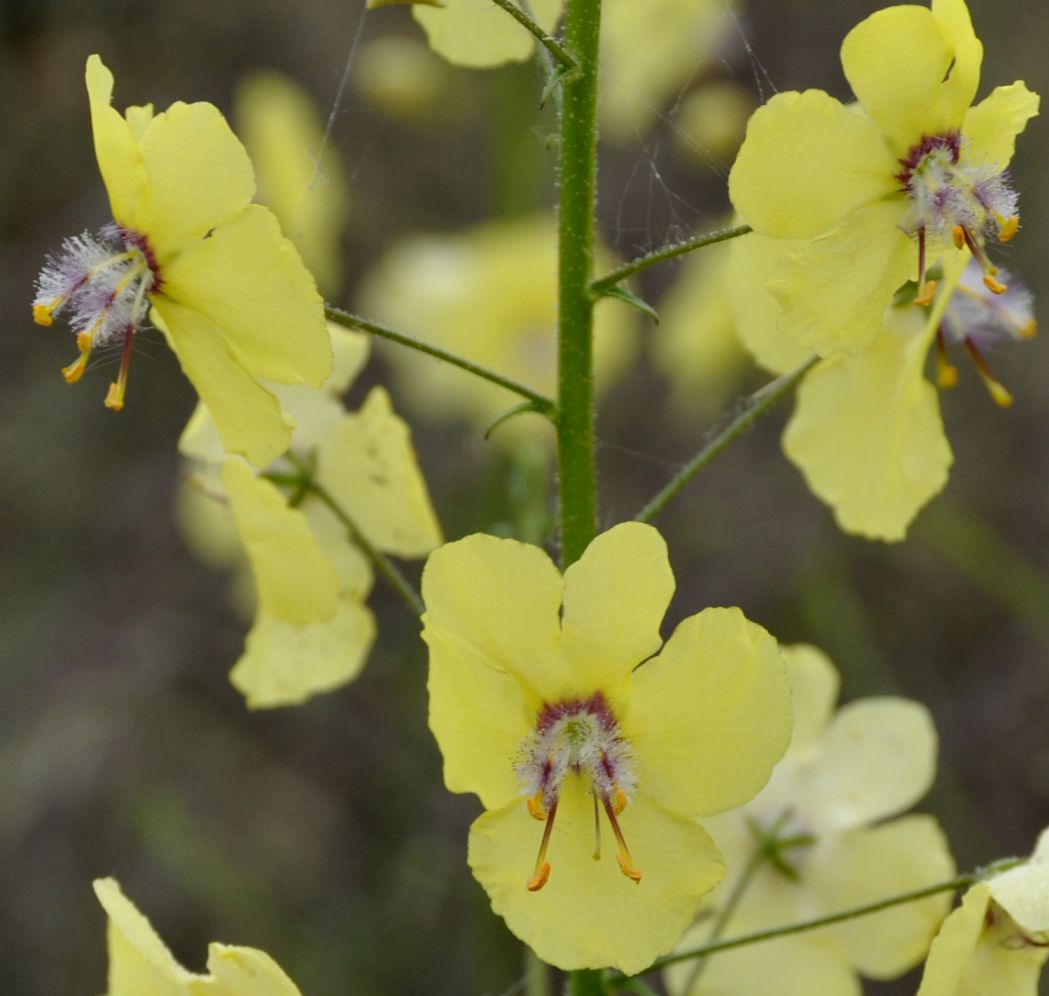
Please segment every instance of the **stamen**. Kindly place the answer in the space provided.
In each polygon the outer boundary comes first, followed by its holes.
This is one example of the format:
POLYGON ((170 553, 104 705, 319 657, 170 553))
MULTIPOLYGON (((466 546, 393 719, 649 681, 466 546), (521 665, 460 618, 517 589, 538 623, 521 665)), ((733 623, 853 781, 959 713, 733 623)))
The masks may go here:
POLYGON ((527 882, 527 889, 532 892, 539 891, 548 881, 551 869, 550 862, 545 861, 557 807, 557 801, 551 807, 547 818, 533 875, 527 882))
POLYGON ((944 390, 952 388, 958 383, 958 369, 948 361, 944 334, 942 326, 937 330, 936 341, 937 383, 939 388, 944 390))
POLYGON ((127 326, 121 364, 116 382, 111 383, 104 404, 106 408, 115 411, 120 411, 124 406, 124 401, 131 355, 131 348, 135 330, 134 326, 127 326))
POLYGON ((995 219, 999 226, 998 238, 1001 242, 1006 243, 1010 241, 1018 231, 1019 223, 1019 219, 1018 215, 1012 215, 1007 218, 1003 218, 1000 214, 996 214, 995 219))
POLYGON ((601 854, 601 828, 597 797, 594 794, 593 799, 594 831, 595 833, 595 849, 592 856, 595 861, 600 860, 601 854))
POLYGON ((89 352, 83 351, 74 362, 62 368, 61 373, 66 382, 70 384, 76 383, 82 376, 86 368, 89 356, 89 352))
POLYGON ((55 311, 59 306, 65 296, 60 296, 45 304, 33 304, 33 318, 35 323, 42 326, 47 327, 53 324, 53 316, 55 311))
POLYGON ((619 847, 619 852, 617 859, 620 869, 624 875, 639 885, 642 877, 640 870, 635 866, 617 819, 617 814, 609 797, 605 796, 602 801, 611 826, 619 847))
POLYGON ((527 807, 530 815, 535 819, 539 821, 545 821, 547 818, 547 813, 542 804, 542 791, 527 799, 527 807))
POLYGON ((1037 336, 1037 324, 1036 319, 1032 318, 1020 325, 1017 333, 1020 339, 1031 339, 1037 336))
POLYGON ((995 279, 998 269, 989 260, 981 247, 973 237, 969 230, 964 226, 958 224, 955 228, 955 240, 957 245, 957 234, 959 230, 965 243, 968 247, 973 257, 977 261, 984 273, 983 281, 985 285, 992 293, 1000 295, 1006 292, 1007 286, 995 279))
POLYGON ((979 373, 992 398, 1000 407, 1007 408, 1013 404, 1013 397, 1004 386, 993 376, 984 358, 971 338, 966 336, 963 341, 964 345, 979 373))
POLYGON ((930 306, 933 300, 937 284, 935 280, 926 281, 926 231, 924 226, 918 229, 919 259, 918 293, 913 302, 919 306, 930 306))
POLYGON ((952 230, 953 243, 956 249, 962 249, 965 245, 965 229, 960 225, 955 225, 952 230))

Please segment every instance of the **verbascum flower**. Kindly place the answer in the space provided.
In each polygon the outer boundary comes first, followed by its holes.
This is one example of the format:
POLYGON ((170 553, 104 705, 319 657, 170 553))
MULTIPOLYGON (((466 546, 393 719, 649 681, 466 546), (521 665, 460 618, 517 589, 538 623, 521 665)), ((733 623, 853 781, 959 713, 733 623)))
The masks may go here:
MULTIPOLYGON (((472 68, 490 68, 514 61, 522 61, 534 56, 536 43, 533 36, 504 11, 495 6, 490 0, 448 0, 440 5, 413 4, 412 14, 424 31, 431 48, 451 63, 472 68)), ((552 32, 560 17, 564 0, 532 0, 528 5, 529 13, 545 32, 552 32)))
POLYGON ((468 860, 475 876, 510 929, 545 961, 564 969, 611 966, 635 974, 672 947, 690 922, 701 898, 724 876, 723 861, 695 817, 739 805, 760 789, 787 745, 791 723, 788 685, 775 640, 736 609, 711 608, 684 620, 664 645, 659 628, 675 587, 664 541, 652 527, 628 522, 599 535, 563 576, 542 550, 514 541, 475 534, 434 551, 423 573, 424 637, 430 649, 430 724, 443 754, 445 782, 451 791, 477 793, 486 811, 471 827, 468 860))
POLYGON ((935 289, 929 273, 933 261, 952 246, 967 247, 981 267, 987 287, 997 293, 1006 289, 985 248, 990 241, 1009 241, 1018 229, 1017 197, 1007 172, 1017 136, 1038 110, 1039 99, 1021 82, 998 88, 973 108, 983 53, 963 0, 933 0, 931 9, 912 5, 893 6, 874 13, 850 32, 842 45, 841 62, 860 107, 848 107, 819 90, 779 93, 754 114, 730 177, 730 196, 736 209, 757 232, 777 238, 807 240, 785 259, 771 288, 782 304, 778 327, 789 337, 823 355, 861 350, 879 334, 884 311, 901 283, 917 279, 919 304, 929 304, 935 289))
MULTIPOLYGON (((512 221, 490 222, 456 235, 418 237, 396 246, 364 277, 358 304, 363 313, 512 378, 541 393, 552 395, 556 389, 557 337, 557 222, 552 215, 542 214, 512 221)), ((486 429, 518 400, 499 387, 399 347, 387 353, 405 402, 425 416, 467 417, 486 429)), ((616 301, 599 302, 595 314, 594 350, 597 391, 607 388, 624 371, 636 349, 633 314, 616 301)), ((544 430, 546 420, 528 415, 508 422, 491 437, 497 442, 544 430)), ((612 268, 606 253, 599 253, 598 269, 612 268)))
POLYGON ((332 143, 326 139, 322 120, 308 93, 290 79, 274 71, 252 73, 238 84, 233 111, 237 128, 255 168, 259 201, 272 210, 286 236, 292 241, 322 292, 330 297, 338 292, 342 279, 342 255, 340 243, 349 203, 345 174, 332 143))
POLYGON ((917 996, 1037 996, 1041 972, 1049 953, 1049 833, 1048 829, 1040 835, 1034 853, 1027 862, 990 877, 970 888, 959 906, 945 921, 932 945, 917 996))
POLYGON ((440 543, 441 535, 411 443, 407 425, 396 416, 382 387, 374 388, 359 411, 348 414, 337 400, 367 356, 367 340, 357 333, 335 333, 336 373, 321 392, 303 387, 278 389, 283 407, 295 425, 288 457, 273 464, 270 473, 295 480, 306 470, 349 518, 349 527, 307 485, 285 485, 285 491, 234 456, 224 458, 208 410, 201 405, 183 434, 179 449, 194 462, 181 514, 199 546, 201 530, 208 550, 250 567, 257 596, 254 622, 230 678, 252 709, 294 705, 354 680, 364 665, 376 634, 374 618, 366 603, 373 581, 372 565, 357 543, 358 536, 376 551, 410 558, 424 556, 440 543))
POLYGON ((208 103, 177 103, 155 116, 151 105, 129 108, 123 116, 111 106, 113 76, 96 54, 87 60, 86 77, 96 154, 115 220, 94 236, 86 233, 66 241, 60 253, 49 257, 38 279, 33 314, 38 323, 49 326, 57 315, 66 315, 76 331, 79 357, 62 372, 69 383, 80 379, 94 350, 115 345, 122 350, 120 371, 104 403, 113 410, 123 408, 134 338, 148 317, 161 329, 201 398, 208 404, 226 449, 262 466, 287 448, 290 433, 275 397, 259 381, 320 386, 329 374, 332 361, 321 301, 312 278, 268 209, 249 203, 256 189, 250 160, 218 110, 208 103))
MULTIPOLYGON (((988 354, 997 345, 1026 339, 1035 334, 1032 298, 1019 280, 1012 279, 1005 294, 995 294, 982 282, 982 269, 967 251, 950 250, 938 263, 938 284, 928 307, 913 306, 914 289, 884 310, 877 338, 856 356, 838 355, 824 360, 805 376, 797 391, 795 409, 783 436, 784 451, 803 473, 811 490, 832 508, 840 528, 875 540, 901 541, 917 513, 945 486, 953 457, 941 417, 939 391, 954 386, 960 374, 948 356, 955 347, 968 357, 995 402, 1006 407, 1013 399, 989 369, 988 354), (936 357, 935 385, 926 379, 925 370, 930 350, 936 357)), ((777 374, 797 367, 810 353, 775 329, 780 305, 765 287, 784 258, 796 250, 797 243, 749 234, 732 245, 727 282, 736 328, 743 343, 760 365, 777 374)))
MULTIPOLYGON (((791 687, 795 722, 791 745, 765 789, 742 808, 704 822, 726 860, 730 874, 709 901, 707 914, 685 938, 683 948, 702 945, 735 889, 739 890, 719 934, 725 938, 820 917, 941 882, 955 873, 944 835, 933 818, 920 815, 896 816, 919 800, 931 785, 935 768, 936 737, 929 714, 919 703, 896 697, 869 698, 851 703, 833 714, 839 678, 831 662, 812 646, 784 647, 791 687)), ((764 955, 747 948, 710 955, 697 972, 686 962, 668 972, 674 996, 705 993, 809 993, 815 996, 848 996, 861 992, 856 972, 878 979, 894 978, 920 962, 949 907, 949 896, 942 894, 777 942, 764 955)))
POLYGON ((602 130, 618 140, 636 140, 638 134, 656 121, 665 105, 702 73, 722 42, 726 30, 734 23, 725 3, 720 0, 623 0, 604 0, 602 5, 601 54, 602 75, 599 96, 599 111, 602 130))
POLYGON ((191 972, 178 963, 145 917, 123 894, 116 880, 109 878, 94 881, 94 890, 108 917, 107 941, 109 960, 107 996, 257 996, 300 996, 300 991, 271 957, 260 950, 218 943, 209 944, 207 975, 191 972))

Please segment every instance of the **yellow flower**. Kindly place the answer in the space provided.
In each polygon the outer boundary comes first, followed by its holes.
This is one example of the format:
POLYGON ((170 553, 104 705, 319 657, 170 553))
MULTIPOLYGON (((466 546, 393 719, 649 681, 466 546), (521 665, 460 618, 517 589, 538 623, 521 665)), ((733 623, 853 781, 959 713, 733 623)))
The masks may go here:
POLYGON ((286 449, 289 435, 276 399, 258 383, 263 379, 283 384, 308 383, 319 387, 332 368, 322 304, 313 281, 269 210, 250 203, 256 185, 247 155, 216 108, 208 103, 176 104, 155 116, 151 106, 129 108, 124 117, 110 105, 114 78, 96 54, 87 60, 86 76, 97 160, 108 192, 114 221, 95 237, 86 233, 66 241, 60 254, 49 257, 39 277, 33 311, 37 323, 48 325, 63 311, 77 331, 79 358, 62 372, 69 383, 81 378, 93 349, 114 345, 122 347, 121 369, 106 398, 107 408, 122 409, 134 337, 148 316, 163 331, 190 380, 211 410, 226 448, 261 466, 286 449))
POLYGON ((721 859, 695 818, 741 804, 764 784, 789 739, 791 719, 786 675, 774 639, 735 609, 708 609, 683 621, 663 646, 659 627, 675 587, 664 541, 652 527, 628 522, 598 536, 563 577, 541 549, 477 534, 433 552, 423 573, 424 637, 430 649, 430 724, 444 756, 444 777, 450 791, 476 793, 486 810, 471 827, 468 862, 499 915, 545 961, 564 969, 610 966, 635 974, 672 946, 691 920, 700 899, 724 875, 721 859), (617 857, 601 853, 611 843, 617 857))
POLYGON ((929 952, 918 996, 1036 996, 1039 990, 1039 976, 1049 953, 1049 833, 1042 831, 1030 861, 975 884, 966 894, 960 906, 946 919, 929 952))
POLYGON ((874 13, 850 32, 842 45, 842 65, 860 106, 847 107, 819 90, 779 93, 754 114, 730 177, 730 196, 735 207, 758 232, 772 237, 808 240, 785 260, 771 289, 783 304, 778 326, 788 336, 823 355, 862 349, 877 336, 885 309, 902 282, 917 277, 920 303, 931 301, 934 286, 927 275, 934 258, 952 244, 969 249, 981 265, 989 289, 1004 290, 984 249, 988 239, 1009 240, 1018 227, 1017 200, 1006 171, 1018 135, 1038 108, 1038 98, 1020 82, 994 90, 982 103, 970 108, 978 83, 983 48, 974 33, 964 0, 933 0, 931 9, 911 5, 893 6, 874 13))
MULTIPOLYGON (((984 353, 996 341, 1025 339, 1034 334, 1032 298, 1020 281, 1012 281, 1004 295, 993 294, 982 282, 980 269, 967 252, 951 252, 941 259, 939 282, 930 308, 918 308, 907 298, 885 310, 876 340, 857 356, 837 355, 814 367, 798 388, 795 409, 782 439, 787 456, 804 474, 811 490, 832 508, 840 528, 871 539, 901 540, 916 515, 945 485, 953 456, 943 428, 938 392, 924 376, 927 354, 935 346, 938 367, 937 386, 952 387, 959 375, 947 358, 948 344, 964 348, 997 404, 1008 405, 1012 398, 989 370, 984 353)), ((742 342, 762 367, 779 374, 798 366, 809 353, 775 329, 780 305, 764 287, 784 258, 796 250, 799 242, 749 235, 733 244, 727 280, 735 323, 742 342)))
MULTIPOLYGON (((463 356, 551 396, 556 383, 557 259, 556 221, 552 215, 542 214, 512 221, 490 222, 456 235, 420 237, 398 245, 365 277, 358 305, 364 314, 463 356)), ((421 414, 469 417, 485 429, 520 400, 503 389, 397 346, 386 353, 395 370, 401 396, 421 414)), ((598 391, 608 386, 627 367, 635 348, 633 315, 617 302, 598 303, 595 321, 595 365, 598 391)), ((533 415, 511 420, 493 435, 492 440, 520 441, 522 434, 546 430, 545 420, 533 415)), ((609 266, 606 254, 600 253, 599 270, 609 266)))
MULTIPOLYGON (((535 51, 535 38, 508 14, 494 5, 490 0, 446 0, 445 4, 431 6, 415 3, 412 10, 413 17, 425 32, 431 48, 451 63, 473 68, 489 68, 513 61, 521 61, 531 58, 535 51)), ((560 17, 564 0, 531 0, 528 6, 531 15, 545 32, 552 32, 560 17)))
MULTIPOLYGON (((371 565, 334 512, 311 491, 293 503, 276 485, 261 477, 235 456, 224 458, 209 412, 201 405, 183 434, 179 449, 196 463, 190 477, 197 486, 183 498, 182 517, 192 538, 216 559, 228 558, 241 566, 240 547, 247 553, 258 596, 254 623, 246 638, 245 650, 229 676, 252 708, 294 705, 353 680, 363 667, 375 636, 375 620, 365 603, 373 582, 371 565)), ((337 400, 367 355, 367 338, 333 328, 337 372, 321 392, 305 387, 278 388, 282 406, 295 424, 289 459, 274 464, 273 471, 287 475, 315 462, 314 478, 349 516, 355 529, 374 549, 404 557, 422 557, 440 543, 441 536, 410 441, 408 428, 392 411, 386 391, 376 386, 358 413, 346 413, 337 400)))
MULTIPOLYGON (((936 739, 930 716, 921 704, 892 696, 852 702, 832 716, 839 680, 832 663, 814 647, 784 647, 792 693, 795 722, 791 745, 765 789, 744 807, 704 822, 725 857, 730 875, 709 902, 715 916, 757 854, 765 855, 745 885, 723 931, 724 938, 819 917, 939 882, 954 875, 954 865, 941 830, 930 816, 913 815, 893 818, 926 794, 934 776, 936 739)), ((693 968, 686 963, 671 970, 671 990, 677 994, 709 992, 793 992, 837 996, 860 991, 854 972, 880 979, 893 978, 920 962, 947 910, 950 900, 945 893, 855 920, 835 924, 810 935, 777 943, 777 951, 754 959, 749 948, 712 955, 702 967, 693 989, 686 986, 693 968)), ((684 939, 683 947, 702 946, 711 928, 707 917, 684 939)))
POLYGON ((733 23, 726 4, 720 0, 604 0, 602 5, 601 46, 602 75, 599 96, 599 110, 602 129, 618 140, 636 140, 639 133, 655 121, 668 100, 680 92, 702 73, 733 23))
POLYGON ((675 410, 690 419, 698 415, 713 416, 720 410, 747 364, 731 316, 731 296, 728 289, 729 246, 716 246, 683 260, 673 284, 658 304, 660 322, 652 343, 654 367, 670 380, 672 404, 675 410))
POLYGON ((272 210, 288 238, 293 242, 321 290, 327 295, 336 294, 342 281, 342 255, 340 242, 348 205, 347 182, 331 141, 326 141, 322 122, 306 91, 283 75, 272 71, 253 73, 238 84, 235 100, 235 122, 255 169, 259 200, 272 210))
POLYGON ((95 880, 93 890, 109 917, 107 935, 109 962, 107 996, 300 996, 300 991, 270 956, 253 948, 214 943, 210 944, 206 975, 190 972, 178 963, 145 917, 123 894, 118 883, 112 878, 95 880))

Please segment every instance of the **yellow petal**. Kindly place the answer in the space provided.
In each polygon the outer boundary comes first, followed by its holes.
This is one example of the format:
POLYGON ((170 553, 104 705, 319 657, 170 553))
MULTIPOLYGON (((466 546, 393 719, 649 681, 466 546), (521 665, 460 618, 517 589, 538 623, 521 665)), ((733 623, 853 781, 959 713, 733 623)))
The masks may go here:
MULTIPOLYGON (((913 814, 870 829, 865 828, 831 838, 826 847, 817 847, 805 870, 806 884, 819 899, 815 915, 828 914, 878 901, 889 896, 921 889, 949 879, 957 872, 944 834, 933 817, 913 814)), ((845 947, 858 972, 875 979, 892 979, 921 962, 951 905, 951 894, 945 892, 830 927, 827 931, 845 947)))
POLYGON ((440 747, 444 763, 444 781, 450 792, 475 792, 486 809, 497 809, 515 802, 523 808, 524 804, 514 764, 522 743, 534 724, 537 704, 514 676, 492 666, 488 659, 465 641, 436 628, 428 628, 424 635, 429 648, 429 725, 440 747))
MULTIPOLYGON (((675 996, 743 996, 747 994, 774 994, 778 996, 862 996, 860 982, 840 947, 827 939, 809 935, 798 935, 717 953, 707 959, 694 985, 685 987, 695 965, 691 960, 667 969, 668 989, 675 996)), ((686 935, 680 946, 683 950, 704 945, 710 925, 701 923, 686 935)))
POLYGON ((347 182, 333 144, 325 140, 324 124, 307 91, 277 72, 256 72, 239 83, 235 98, 235 122, 256 170, 259 200, 274 212, 285 234, 294 244, 325 295, 336 295, 344 275, 340 241, 348 210, 347 182))
POLYGON ((282 416, 276 398, 259 385, 244 369, 228 348, 221 329, 203 314, 167 299, 154 301, 154 315, 158 315, 184 372, 211 413, 226 451, 242 454, 255 466, 266 466, 288 449, 291 433, 282 416))
POLYGON ((781 277, 769 286, 781 305, 780 330, 800 345, 826 356, 839 352, 857 353, 871 343, 881 330, 883 316, 896 290, 917 271, 917 245, 898 228, 904 214, 902 195, 866 205, 850 214, 840 228, 803 246, 796 254, 789 255, 780 267, 781 277))
POLYGON ((832 507, 841 529, 874 539, 901 540, 917 512, 944 487, 953 457, 943 428, 937 391, 922 376, 922 366, 932 330, 921 331, 921 318, 916 314, 910 327, 886 331, 860 356, 829 359, 809 373, 798 389, 795 411, 782 440, 786 454, 801 469, 814 493, 832 507))
POLYGON ((798 644, 790 646, 782 646, 781 651, 786 664, 791 693, 794 726, 790 746, 791 755, 802 750, 815 741, 823 733, 831 719, 840 689, 840 677, 829 657, 822 650, 810 645, 798 644))
POLYGON ((622 719, 625 734, 637 750, 638 781, 646 793, 666 806, 691 815, 710 815, 738 805, 752 797, 764 784, 788 745, 791 728, 790 695, 785 668, 774 639, 762 627, 748 621, 738 609, 708 609, 683 621, 657 656, 635 672, 628 710, 622 719))
POLYGON ((176 254, 189 242, 202 237, 248 205, 255 192, 254 174, 246 152, 217 108, 208 103, 187 104, 178 102, 150 120, 139 141, 149 186, 149 198, 139 215, 140 231, 147 235, 162 267, 171 254, 176 254))
POLYGON ((295 624, 261 611, 247 636, 244 652, 230 673, 230 681, 245 696, 249 709, 269 708, 302 704, 314 695, 331 691, 348 683, 357 677, 364 665, 376 635, 375 619, 367 607, 351 598, 340 597, 332 615, 327 620, 295 624))
POLYGON ((851 30, 843 42, 841 56, 846 77, 867 114, 877 122, 891 142, 896 155, 903 155, 924 137, 959 129, 978 85, 982 47, 976 39, 961 0, 940 4, 945 16, 941 18, 927 8, 914 5, 893 6, 875 12, 851 30))
POLYGON ((393 412, 388 395, 382 387, 375 387, 358 413, 344 415, 321 444, 317 474, 319 483, 330 492, 365 538, 379 550, 403 557, 423 557, 441 543, 442 537, 412 445, 408 425, 393 412))
POLYGON ((184 996, 192 991, 189 987, 195 982, 203 981, 205 977, 189 972, 178 963, 156 933, 149 922, 123 894, 118 883, 112 878, 94 880, 93 886, 96 896, 108 915, 107 943, 109 954, 108 996, 184 996))
POLYGON ((616 862, 615 844, 604 825, 601 860, 593 860, 595 846, 593 799, 571 775, 561 796, 548 853, 551 869, 549 880, 538 892, 529 892, 525 885, 532 873, 543 827, 529 815, 523 800, 481 816, 471 828, 468 859, 475 876, 487 892, 495 912, 504 917, 510 930, 531 947, 543 961, 563 969, 615 967, 630 975, 647 967, 656 957, 669 951, 690 923, 700 897, 720 880, 725 870, 708 836, 697 824, 663 808, 643 794, 635 794, 618 819, 632 856, 643 877, 638 884, 625 877, 616 862))
POLYGON ((1029 91, 1023 82, 1016 82, 1010 85, 997 87, 982 101, 968 111, 962 130, 965 143, 965 157, 976 164, 988 163, 1000 170, 1005 168, 1012 159, 1016 138, 1025 128, 1028 121, 1039 113, 1040 96, 1029 91))
POLYGON ((371 345, 371 340, 367 334, 350 330, 328 321, 327 328, 330 336, 333 355, 333 366, 331 375, 322 387, 325 391, 335 396, 340 396, 347 391, 369 358, 371 345))
POLYGON ((1045 854, 1047 835, 1043 832, 1039 848, 1030 861, 993 877, 988 882, 993 900, 1001 907, 1029 934, 1041 934, 1049 931, 1049 855, 1045 854))
POLYGON ((476 534, 438 548, 429 558, 422 575, 422 594, 426 607, 423 637, 429 642, 431 632, 457 640, 472 648, 489 666, 513 674, 543 700, 559 701, 566 670, 559 654, 562 579, 559 571, 543 550, 517 541, 476 534))
MULTIPOLYGON (((431 49, 452 63, 477 68, 488 68, 512 61, 521 61, 531 57, 536 49, 533 37, 511 17, 488 0, 449 0, 443 9, 414 4, 412 14, 426 33, 431 49)), ((551 31, 560 15, 563 0, 534 0, 529 5, 530 13, 545 31, 551 31)))
POLYGON ((309 524, 310 529, 326 558, 335 570, 339 583, 340 594, 358 601, 366 599, 372 588, 374 578, 371 560, 351 541, 344 523, 333 513, 329 507, 313 495, 308 495, 300 506, 309 524))
POLYGON ((147 127, 155 115, 153 103, 143 105, 133 105, 126 108, 124 116, 135 138, 136 142, 140 141, 147 127))
POLYGON ((241 460, 231 457, 224 462, 222 480, 239 534, 247 550, 255 577, 262 611, 295 625, 330 619, 336 610, 339 584, 335 572, 321 550, 302 512, 288 506, 284 497, 275 485, 259 477, 241 460))
POLYGON ((91 55, 87 60, 85 76, 90 108, 94 145, 99 168, 107 191, 114 220, 128 227, 136 228, 140 220, 139 213, 146 195, 147 177, 142 155, 130 125, 111 104, 114 80, 112 74, 97 55, 91 55))
POLYGON ((799 240, 776 239, 753 233, 733 241, 730 251, 727 277, 730 306, 734 323, 741 342, 757 363, 770 372, 780 374, 794 369, 811 356, 811 351, 786 336, 779 328, 780 304, 768 289, 768 284, 779 276, 780 264, 791 254, 801 249, 805 243, 799 240))
POLYGON ((300 996, 300 991, 271 957, 264 952, 250 948, 214 943, 209 946, 208 968, 215 980, 215 996, 300 996))
POLYGON ((199 401, 190 419, 181 433, 178 444, 179 451, 183 456, 209 464, 219 464, 226 455, 215 423, 206 405, 199 401))
MULTIPOLYGON (((983 930, 990 897, 987 883, 978 883, 968 890, 960 906, 947 917, 931 946, 917 996, 980 996, 980 991, 962 988, 963 979, 976 951, 983 930)), ((1029 990, 1012 990, 1016 992, 1034 992, 1033 988, 1029 990)), ((995 992, 993 988, 982 993, 995 992)))
POLYGON ((209 238, 196 242, 163 270, 162 297, 182 303, 207 317, 221 332, 242 365, 255 377, 287 384, 304 382, 319 388, 332 371, 331 341, 323 314, 323 303, 310 276, 290 242, 281 236, 276 220, 266 208, 252 204, 213 232, 209 238))
POLYGON ((806 769, 804 780, 804 819, 819 832, 838 831, 864 825, 901 812, 923 797, 931 785, 935 772, 937 741, 935 729, 927 709, 918 702, 896 697, 878 697, 859 700, 840 709, 821 741, 819 754, 806 769))
POLYGON ((733 206, 758 233, 781 238, 809 238, 828 232, 859 207, 891 194, 899 185, 893 176, 900 168, 886 147, 877 125, 820 90, 778 93, 753 114, 729 179, 729 193, 733 206))
POLYGON ((598 688, 614 701, 633 669, 661 647, 660 627, 674 591, 674 578, 669 563, 666 543, 656 529, 648 525, 626 522, 601 534, 592 541, 578 561, 567 569, 564 579, 564 606, 562 626, 562 653, 581 694, 589 694, 598 688))

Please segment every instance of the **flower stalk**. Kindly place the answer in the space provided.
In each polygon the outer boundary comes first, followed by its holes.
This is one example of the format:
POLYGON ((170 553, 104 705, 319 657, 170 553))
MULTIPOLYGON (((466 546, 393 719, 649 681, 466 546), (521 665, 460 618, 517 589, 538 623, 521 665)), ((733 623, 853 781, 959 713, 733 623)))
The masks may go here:
POLYGON ((577 59, 577 73, 564 81, 560 123, 560 147, 558 394, 557 431, 562 561, 565 568, 577 560, 596 534, 597 511, 594 433, 593 320, 594 297, 590 289, 593 271, 596 188, 596 109, 601 0, 568 0, 565 17, 565 42, 577 59))

